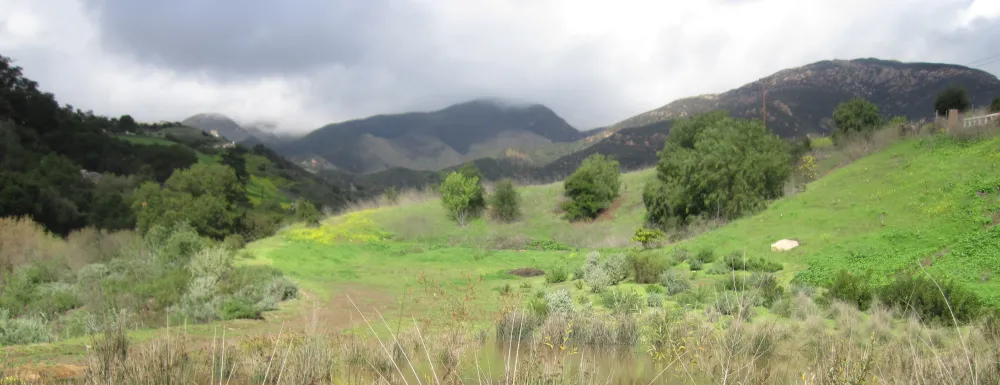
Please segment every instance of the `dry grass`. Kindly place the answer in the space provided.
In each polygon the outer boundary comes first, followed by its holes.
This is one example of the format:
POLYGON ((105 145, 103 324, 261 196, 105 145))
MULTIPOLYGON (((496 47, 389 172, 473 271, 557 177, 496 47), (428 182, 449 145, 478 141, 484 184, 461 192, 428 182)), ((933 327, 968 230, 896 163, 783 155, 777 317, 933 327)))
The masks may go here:
POLYGON ((11 273, 18 267, 37 260, 49 260, 64 256, 67 250, 66 244, 62 240, 48 232, 40 225, 26 217, 7 217, 0 219, 0 284, 3 280, 3 277, 11 273))

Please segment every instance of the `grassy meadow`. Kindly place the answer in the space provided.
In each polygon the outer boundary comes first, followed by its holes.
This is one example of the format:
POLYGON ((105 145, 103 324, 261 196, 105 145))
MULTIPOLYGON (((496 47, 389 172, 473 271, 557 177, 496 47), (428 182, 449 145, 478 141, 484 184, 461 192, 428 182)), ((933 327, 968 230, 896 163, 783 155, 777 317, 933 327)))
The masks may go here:
MULTIPOLYGON (((883 142, 839 149, 817 140, 814 146, 821 177, 770 204, 766 210, 728 223, 700 223, 647 250, 628 240, 645 221, 641 193, 653 170, 623 174, 620 198, 595 221, 569 223, 558 210, 562 199, 562 183, 520 187, 522 217, 511 223, 496 223, 487 215, 461 227, 447 219, 439 199, 431 192, 405 191, 397 202, 370 202, 323 220, 319 226, 292 225, 272 237, 249 243, 236 260, 236 266, 270 266, 297 284, 301 293, 258 320, 216 321, 210 324, 175 326, 169 331, 108 329, 88 340, 77 338, 36 345, 3 348, 8 358, 28 369, 8 372, 19 377, 75 361, 79 378, 88 383, 151 383, 165 375, 182 383, 216 382, 223 375, 237 383, 589 383, 988 384, 1000 382, 1000 326, 994 318, 958 324, 935 323, 905 310, 875 303, 867 310, 825 297, 825 288, 840 272, 871 273, 871 283, 885 284, 896 271, 907 270, 958 283, 976 293, 989 307, 1000 307, 1000 283, 991 275, 1000 270, 1000 231, 995 226, 1000 208, 1000 137, 961 139, 939 133, 890 139, 882 130, 883 142), (595 266, 620 276, 598 289, 590 273, 595 266), (771 252, 769 244, 784 238, 799 240, 801 246, 788 252, 771 252), (112 342, 133 338, 129 357, 116 359, 112 342)), ((273 198, 282 181, 254 177, 247 194, 273 198)), ((258 167, 251 156, 247 169, 258 167)))

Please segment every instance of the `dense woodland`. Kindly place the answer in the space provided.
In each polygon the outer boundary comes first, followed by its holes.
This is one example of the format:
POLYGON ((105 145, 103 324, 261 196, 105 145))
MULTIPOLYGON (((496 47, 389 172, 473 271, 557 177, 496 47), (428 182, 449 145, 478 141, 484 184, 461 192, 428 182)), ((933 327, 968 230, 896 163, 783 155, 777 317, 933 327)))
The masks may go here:
POLYGON ((167 219, 192 222, 202 235, 220 238, 230 235, 255 238, 271 234, 293 210, 292 200, 302 199, 314 202, 326 210, 338 210, 354 198, 347 190, 307 172, 261 145, 248 149, 240 147, 222 149, 215 146, 220 140, 198 130, 182 127, 170 122, 151 124, 138 123, 130 116, 111 118, 59 104, 53 95, 39 89, 37 83, 23 76, 22 70, 9 58, 0 56, 0 217, 23 216, 29 217, 54 233, 64 235, 75 229, 90 227, 105 229, 130 229, 142 224, 165 219, 161 214, 180 210, 167 219), (140 136, 162 139, 160 143, 144 143, 125 139, 140 136), (223 212, 227 215, 212 223, 205 222, 207 218, 223 212))

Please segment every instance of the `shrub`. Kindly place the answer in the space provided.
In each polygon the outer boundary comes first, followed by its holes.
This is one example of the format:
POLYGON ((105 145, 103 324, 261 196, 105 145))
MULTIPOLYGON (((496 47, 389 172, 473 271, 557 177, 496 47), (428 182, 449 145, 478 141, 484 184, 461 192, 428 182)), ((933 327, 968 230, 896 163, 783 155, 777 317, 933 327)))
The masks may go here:
POLYGON ((829 303, 831 299, 835 299, 856 305, 860 310, 867 310, 871 304, 874 289, 870 286, 871 278, 871 273, 869 272, 861 276, 856 276, 845 270, 841 270, 834 278, 828 286, 828 290, 825 294, 823 298, 825 302, 829 303))
POLYGON ((956 109, 963 112, 969 109, 971 105, 971 102, 966 91, 963 87, 955 86, 950 86, 940 93, 935 99, 934 108, 938 115, 946 115, 950 109, 956 109))
POLYGON ((630 239, 630 241, 640 243, 644 249, 648 249, 652 247, 659 239, 663 237, 664 233, 658 229, 652 229, 644 227, 638 227, 634 235, 630 239))
POLYGON ((39 318, 13 318, 8 309, 0 308, 0 346, 4 346, 28 344, 46 342, 50 341, 49 331, 45 321, 39 318))
POLYGON ((244 237, 238 234, 230 234, 224 239, 223 244, 228 248, 235 251, 244 248, 246 243, 244 237))
POLYGON ((647 306, 657 308, 662 307, 664 299, 662 295, 657 293, 647 293, 647 306))
POLYGON ((546 293, 544 297, 545 301, 547 304, 548 314, 567 314, 572 312, 573 308, 573 300, 568 290, 561 289, 552 292, 546 293))
POLYGON ((609 276, 611 285, 615 285, 625 280, 628 276, 630 268, 628 258, 623 254, 612 254, 603 261, 602 266, 609 276))
POLYGON ((882 120, 876 105, 861 98, 856 97, 838 105, 833 113, 833 119, 836 130, 833 136, 835 142, 841 142, 844 138, 856 135, 870 136, 878 126, 882 125, 882 120))
POLYGON ((262 311, 257 307, 253 301, 241 296, 234 296, 226 299, 219 310, 219 315, 222 320, 245 319, 262 319, 261 315, 262 311))
POLYGON ((646 307, 646 299, 638 292, 631 289, 625 289, 621 290, 613 290, 607 291, 602 294, 602 299, 604 306, 616 313, 632 313, 639 312, 642 308, 646 307))
POLYGON ((715 261, 715 252, 711 249, 702 249, 696 254, 695 259, 696 259, 704 263, 710 263, 715 261))
POLYGON ((545 299, 536 296, 532 296, 528 301, 528 306, 534 316, 543 319, 548 316, 548 303, 545 299))
POLYGON ((698 271, 703 269, 704 267, 704 262, 698 259, 694 259, 689 262, 690 270, 694 271, 698 271))
POLYGON ((719 283, 720 290, 743 291, 750 291, 756 294, 755 298, 761 302, 755 304, 770 307, 773 303, 784 295, 784 288, 779 285, 773 274, 754 273, 749 275, 745 274, 736 275, 719 283))
POLYGON ((482 188, 479 178, 474 176, 468 177, 456 172, 451 172, 440 186, 441 200, 443 205, 449 218, 464 226, 469 219, 476 218, 481 214, 483 207, 479 202, 484 199, 482 188))
POLYGON ((654 283, 658 282, 660 274, 668 268, 667 260, 663 255, 647 252, 634 252, 629 254, 629 260, 636 283, 654 283))
POLYGON ((299 198, 295 203, 294 208, 296 221, 305 223, 309 226, 318 226, 321 216, 319 211, 313 203, 303 198, 299 198))
POLYGON ((732 119, 723 112, 713 112, 675 122, 668 136, 657 167, 656 179, 647 184, 643 192, 643 201, 647 211, 646 221, 666 228, 688 224, 692 219, 703 216, 731 219, 763 208, 768 200, 782 196, 784 184, 792 172, 788 144, 755 120, 732 119))
POLYGON ((726 257, 723 261, 724 266, 730 270, 737 271, 743 270, 748 271, 774 272, 779 271, 783 268, 781 264, 761 258, 744 258, 742 254, 736 252, 726 257))
POLYGON ((689 290, 691 286, 691 282, 683 273, 676 270, 671 269, 665 271, 660 275, 659 280, 660 284, 665 288, 668 295, 675 295, 689 290))
POLYGON ((567 280, 569 274, 567 269, 563 266, 556 266, 549 270, 549 271, 545 276, 546 282, 551 283, 558 283, 563 282, 567 280))
POLYGON ((888 285, 878 290, 879 299, 889 305, 908 311, 912 311, 920 315, 921 319, 950 325, 953 321, 952 314, 960 322, 968 322, 977 318, 980 314, 984 307, 979 297, 973 292, 948 279, 937 284, 924 276, 899 273, 888 285))
POLYGON ((584 280, 593 293, 599 293, 604 291, 607 287, 611 285, 611 279, 607 272, 600 266, 593 266, 586 269, 584 275, 584 280))
POLYGON ((1000 97, 997 97, 992 100, 992 102, 990 106, 990 112, 992 113, 996 113, 1000 112, 1000 97))
POLYGON ((691 255, 690 251, 684 248, 677 248, 672 252, 672 257, 676 263, 682 263, 690 259, 691 255))
POLYGON ((657 283, 655 284, 648 284, 644 286, 646 292, 649 293, 663 294, 665 291, 664 287, 657 283))
POLYGON ((232 251, 224 247, 215 246, 203 249, 196 253, 189 264, 189 268, 193 276, 198 277, 212 277, 218 279, 231 271, 233 267, 233 256, 232 251))
POLYGON ((509 179, 503 179, 497 183, 493 194, 490 198, 490 203, 493 217, 498 220, 504 222, 510 222, 515 220, 520 217, 520 197, 518 192, 515 188, 513 182, 509 179))
POLYGON ((398 189, 394 186, 390 186, 385 190, 384 195, 386 199, 390 204, 394 205, 398 203, 399 193, 398 189))
POLYGON ((593 154, 584 159, 580 167, 564 182, 565 196, 571 199, 562 206, 569 220, 595 218, 604 210, 609 207, 618 196, 620 191, 620 164, 612 158, 608 158, 601 154, 593 154))
POLYGON ((31 305, 32 309, 43 314, 47 317, 51 317, 55 315, 81 306, 82 302, 77 293, 77 289, 73 286, 69 284, 61 282, 51 282, 39 286, 31 305))
POLYGON ((753 306, 757 303, 757 299, 750 293, 740 293, 728 291, 722 293, 716 298, 715 307, 721 314, 727 315, 738 316, 743 319, 748 320, 753 316, 753 306))
POLYGON ((818 169, 817 162, 816 158, 812 155, 805 155, 802 156, 796 169, 799 174, 806 182, 811 181, 816 179, 818 175, 818 169))

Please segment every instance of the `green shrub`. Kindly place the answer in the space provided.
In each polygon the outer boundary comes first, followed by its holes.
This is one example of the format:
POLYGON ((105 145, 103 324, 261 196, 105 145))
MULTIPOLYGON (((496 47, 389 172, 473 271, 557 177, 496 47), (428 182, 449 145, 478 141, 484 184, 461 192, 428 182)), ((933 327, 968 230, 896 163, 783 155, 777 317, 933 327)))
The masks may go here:
POLYGON ((989 112, 990 111, 992 113, 996 113, 1000 112, 1000 97, 995 97, 992 101, 989 112))
POLYGON ((589 219, 596 218, 602 211, 609 207, 618 196, 620 191, 620 164, 612 158, 608 158, 601 154, 593 154, 584 159, 580 167, 569 177, 564 181, 565 196, 570 199, 563 206, 568 220, 589 219))
POLYGON ((593 293, 602 293, 607 287, 611 285, 611 279, 607 272, 600 266, 594 266, 586 269, 584 276, 584 280, 593 293))
POLYGON ((505 283, 497 289, 500 295, 504 296, 508 295, 512 292, 512 288, 510 284, 509 283, 505 283))
POLYGON ((692 259, 689 264, 690 268, 690 270, 694 271, 698 271, 703 269, 704 267, 704 262, 698 259, 692 259))
POLYGON ((295 217, 296 221, 304 223, 308 226, 318 226, 321 218, 321 215, 319 211, 313 203, 303 198, 299 198, 295 203, 294 207, 295 217))
POLYGON ((782 196, 785 182, 791 174, 789 146, 756 120, 733 119, 723 111, 708 113, 676 121, 671 128, 657 166, 656 178, 648 183, 643 191, 643 201, 647 210, 646 222, 665 228, 682 226, 699 217, 717 217, 732 219, 764 208, 768 200, 782 196))
POLYGON ((658 284, 659 283, 656 283, 652 284, 648 284, 644 286, 646 292, 649 293, 663 294, 665 291, 664 287, 658 284))
POLYGON ((744 258, 740 253, 736 252, 726 257, 723 262, 726 268, 734 271, 738 271, 742 270, 749 271, 774 272, 779 271, 783 268, 781 264, 761 258, 744 258))
POLYGON ((702 285, 700 286, 696 286, 691 290, 686 291, 675 297, 675 300, 679 303, 686 306, 698 306, 710 303, 714 298, 716 293, 710 285, 702 285))
POLYGON ((646 301, 643 295, 637 291, 631 289, 613 290, 602 293, 602 304, 613 312, 621 314, 626 313, 633 313, 641 311, 642 308, 646 307, 646 301))
POLYGON ((551 283, 558 283, 563 282, 567 280, 569 275, 568 270, 563 266, 559 265, 552 268, 549 271, 545 276, 546 282, 551 283))
POLYGON ((527 243, 527 248, 536 250, 545 251, 568 251, 573 248, 553 240, 547 239, 532 239, 527 243))
POLYGON ((480 216, 484 207, 484 202, 483 189, 479 178, 475 176, 466 176, 458 172, 451 172, 440 186, 441 201, 449 218, 464 226, 468 220, 476 218, 480 216))
POLYGON ((703 263, 710 263, 715 261, 716 257, 714 251, 706 248, 706 249, 699 250, 697 254, 695 255, 695 259, 703 263))
POLYGON ((495 190, 489 200, 490 205, 493 217, 498 220, 504 222, 512 222, 520 217, 520 207, 521 203, 520 196, 513 183, 510 179, 504 179, 496 183, 495 190))
POLYGON ((824 302, 828 303, 834 299, 846 302, 854 305, 863 310, 867 310, 871 304, 874 290, 871 285, 871 273, 869 272, 864 275, 856 276, 845 270, 841 270, 834 278, 828 286, 828 290, 823 297, 824 302))
POLYGON ((662 295, 657 293, 647 293, 647 306, 657 308, 662 307, 664 299, 662 295))
POLYGON ((677 264, 682 263, 690 259, 691 255, 690 251, 685 248, 680 247, 673 250, 672 257, 677 264))
POLYGON ((83 304, 78 295, 78 289, 72 285, 61 282, 52 282, 40 285, 30 306, 33 311, 41 313, 47 317, 51 317, 78 307, 83 304))
POLYGON ((669 266, 666 258, 660 254, 648 252, 633 252, 629 254, 629 260, 636 283, 654 283, 658 282, 659 277, 669 266))
POLYGON ((898 273, 892 282, 877 291, 879 299, 888 305, 896 307, 905 311, 912 311, 919 315, 922 320, 944 324, 953 324, 952 313, 956 321, 964 323, 978 318, 984 308, 982 301, 975 293, 950 280, 944 280, 936 284, 932 280, 921 275, 915 275, 904 273, 898 273))
POLYGON ((769 307, 784 295, 784 288, 780 286, 773 274, 755 273, 750 274, 741 274, 735 275, 729 279, 719 282, 720 290, 743 291, 750 291, 754 293, 756 298, 759 302, 754 305, 769 307))
POLYGON ((870 136, 882 123, 882 118, 879 114, 878 107, 873 103, 867 101, 859 97, 855 97, 846 102, 839 104, 833 112, 833 122, 836 128, 833 137, 834 141, 840 143, 844 138, 856 135, 870 136))
POLYGON ((239 250, 245 247, 246 242, 243 236, 238 234, 230 234, 224 239, 223 244, 231 250, 239 250))
POLYGON ((737 293, 739 292, 726 291, 716 297, 715 307, 721 314, 741 317, 747 321, 753 316, 754 310, 753 308, 758 301, 751 292, 747 292, 737 293))
POLYGON ((532 314, 537 317, 543 319, 548 316, 549 309, 548 306, 548 302, 544 298, 536 296, 532 296, 528 301, 528 306, 532 314))
POLYGON ((50 339, 49 330, 44 320, 36 317, 26 318, 13 318, 9 310, 4 308, 0 308, 0 346, 5 346, 29 344, 44 342, 48 342, 50 339))
POLYGON ((659 280, 660 284, 666 289, 667 294, 672 296, 689 290, 691 286, 690 280, 682 272, 671 269, 665 271, 660 275, 659 280))
POLYGON ((388 202, 393 205, 398 204, 399 194, 398 189, 394 186, 390 186, 385 190, 384 195, 388 202))
POLYGON ((652 247, 652 245, 665 235, 660 229, 652 229, 644 227, 639 227, 629 241, 640 243, 644 249, 648 249, 652 247))
POLYGON ((623 254, 612 254, 603 261, 602 266, 609 276, 611 285, 615 285, 623 281, 628 277, 630 268, 628 257, 623 254))
POLYGON ((548 308, 548 314, 567 314, 573 312, 573 300, 568 290, 561 289, 552 292, 546 293, 544 298, 548 308))
POLYGON ((234 296, 226 299, 219 310, 219 315, 223 320, 244 319, 262 319, 261 312, 250 299, 245 298, 241 296, 234 296))

